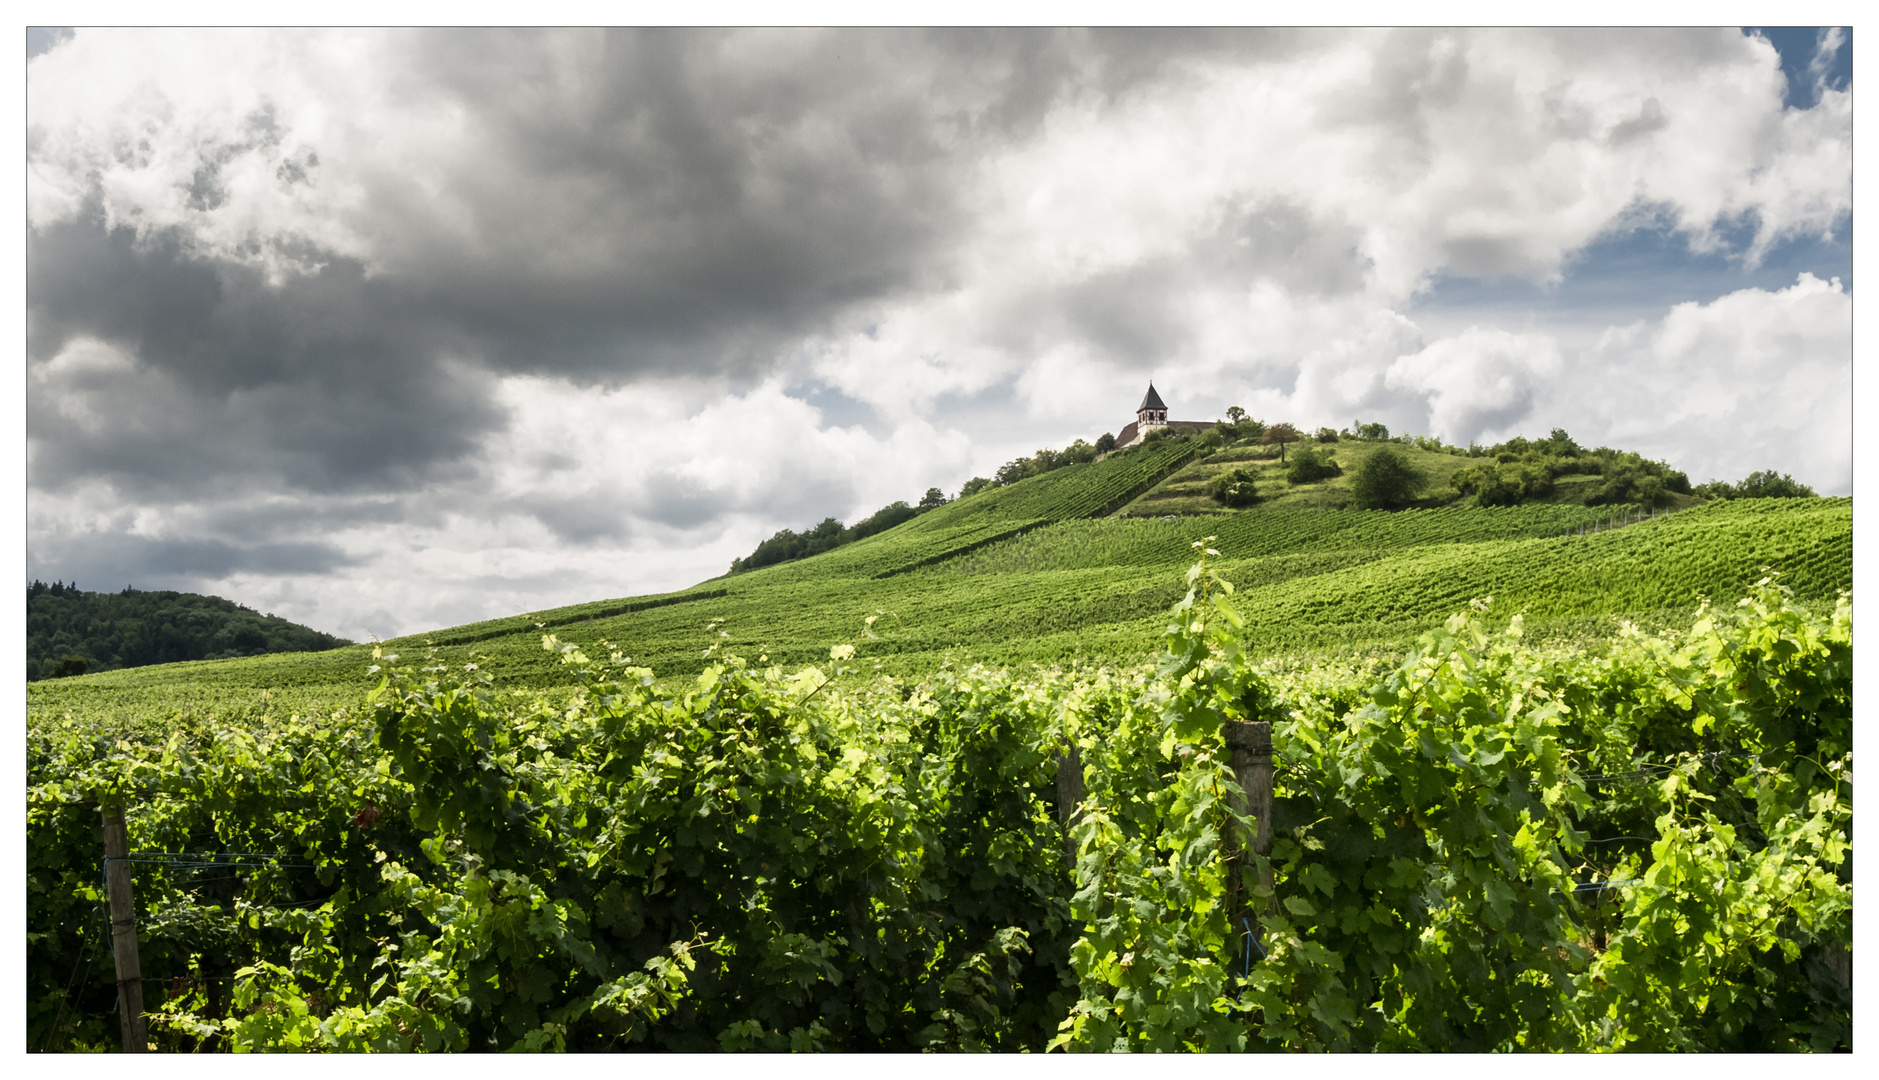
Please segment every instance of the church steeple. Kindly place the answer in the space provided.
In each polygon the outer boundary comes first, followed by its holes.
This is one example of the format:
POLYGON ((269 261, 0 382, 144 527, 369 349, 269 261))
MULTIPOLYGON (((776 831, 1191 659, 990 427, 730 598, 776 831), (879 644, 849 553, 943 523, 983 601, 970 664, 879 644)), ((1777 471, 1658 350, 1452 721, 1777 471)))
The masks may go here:
POLYGON ((1167 407, 1156 391, 1151 380, 1146 394, 1137 411, 1138 428, 1144 431, 1150 427, 1167 425, 1167 407))

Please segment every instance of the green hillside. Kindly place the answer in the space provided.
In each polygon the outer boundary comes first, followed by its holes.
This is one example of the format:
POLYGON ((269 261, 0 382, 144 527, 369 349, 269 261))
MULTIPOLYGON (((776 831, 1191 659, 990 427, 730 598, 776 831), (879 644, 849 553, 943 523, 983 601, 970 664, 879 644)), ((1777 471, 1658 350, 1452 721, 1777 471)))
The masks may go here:
POLYGON ((27 680, 33 680, 192 660, 215 660, 275 653, 321 651, 351 643, 219 597, 165 590, 150 591, 127 588, 119 593, 89 592, 61 582, 33 582, 27 587, 27 680))
MULTIPOLYGON (((124 807, 133 885, 151 1049, 568 1050, 1830 1050, 1850 1047, 1850 853, 1852 500, 1815 497, 1658 499, 1659 509, 1543 498, 1494 507, 1452 485, 1413 510, 1354 510, 1335 481, 1298 485, 1256 474, 1263 499, 1238 513, 1135 513, 1144 503, 1179 505, 1247 448, 1169 439, 992 487, 838 547, 661 593, 525 613, 367 646, 118 670, 28 684, 27 1028, 34 1047, 105 1050, 118 1042, 118 991, 99 889, 100 808, 124 807), (1271 740, 1269 892, 1247 857, 1237 804, 1255 727, 1271 740)), ((1462 455, 1405 447, 1416 468, 1476 468, 1462 455)))
MULTIPOLYGON (((1299 489, 1262 479, 1276 494, 1245 513, 1139 515, 1153 494, 1191 487, 1197 471, 1229 466, 1245 449, 1230 447, 1207 459, 1201 440, 1170 440, 1053 471, 952 502, 892 529, 817 556, 717 578, 677 592, 588 603, 443 629, 386 643, 408 655, 431 645, 452 664, 474 656, 501 684, 541 686, 559 682, 557 667, 539 645, 545 631, 582 644, 606 641, 662 677, 696 673, 709 643, 790 666, 825 660, 832 645, 852 643, 871 668, 902 676, 931 672, 951 657, 1007 663, 1132 662, 1151 652, 1197 539, 1213 535, 1257 650, 1269 654, 1398 648, 1476 598, 1492 596, 1497 612, 1527 611, 1533 632, 1567 636, 1610 630, 1618 618, 1676 619, 1703 598, 1734 599, 1773 566, 1803 602, 1824 602, 1851 585, 1851 501, 1844 498, 1718 500, 1675 511, 1551 502, 1496 508, 1457 506, 1389 512, 1340 509, 1349 476, 1299 489)), ((34 708, 194 703, 203 708, 252 699, 262 689, 330 702, 350 700, 366 686, 369 646, 322 652, 171 665, 35 684, 28 693, 34 708)), ((1425 470, 1469 458, 1405 449, 1425 470)), ((1353 466, 1376 447, 1346 442, 1338 449, 1353 466)))
MULTIPOLYGON (((1699 501, 1689 494, 1687 478, 1664 465, 1607 448, 1584 450, 1559 431, 1552 440, 1536 442, 1520 439, 1489 447, 1459 448, 1426 438, 1341 438, 1331 443, 1309 438, 1293 444, 1284 456, 1278 447, 1246 438, 1203 449, 1190 464, 1149 488, 1119 511, 1122 516, 1145 517, 1237 514, 1210 496, 1211 483, 1224 473, 1240 470, 1251 475, 1260 499, 1251 512, 1266 513, 1353 507, 1353 480, 1369 459, 1383 451, 1399 455, 1425 479, 1423 489, 1412 503, 1420 507, 1497 505, 1453 486, 1469 470, 1491 469, 1528 477, 1533 490, 1508 498, 1509 502, 1579 506, 1598 503, 1655 505, 1667 509, 1683 509, 1699 501), (1675 477, 1670 488, 1653 488, 1648 499, 1620 484, 1618 498, 1600 498, 1610 478, 1619 475, 1675 477), (1302 452, 1329 459, 1342 474, 1303 483, 1289 475, 1288 467, 1302 452)), ((1735 489, 1728 485, 1714 485, 1722 497, 1735 497, 1735 489)), ((1796 494, 1792 489, 1769 490, 1770 496, 1796 494)))

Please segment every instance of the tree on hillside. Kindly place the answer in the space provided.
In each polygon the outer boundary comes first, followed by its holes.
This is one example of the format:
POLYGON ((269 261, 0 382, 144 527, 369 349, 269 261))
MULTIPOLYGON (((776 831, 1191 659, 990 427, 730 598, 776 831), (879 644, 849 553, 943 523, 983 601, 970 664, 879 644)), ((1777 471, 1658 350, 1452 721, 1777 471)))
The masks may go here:
POLYGON ((1241 406, 1236 405, 1229 407, 1226 411, 1226 415, 1230 423, 1237 426, 1246 418, 1247 412, 1241 406))
POLYGON ((1316 440, 1320 443, 1334 443, 1339 441, 1339 434, 1337 430, 1328 426, 1321 426, 1315 433, 1316 440))
POLYGON ((1549 434, 1548 438, 1540 444, 1547 452, 1556 456, 1567 457, 1576 456, 1581 453, 1582 449, 1563 428, 1553 428, 1549 434))
POLYGON ((1262 441, 1266 444, 1277 444, 1280 448, 1282 462, 1286 461, 1285 454, 1285 444, 1298 441, 1300 434, 1292 424, 1286 422, 1282 422, 1268 427, 1264 432, 1262 441))
POLYGON ((1094 445, 1097 453, 1107 453, 1114 450, 1116 445, 1116 439, 1114 433, 1105 433, 1097 439, 1094 445))
POLYGON ((1358 468, 1351 482, 1351 506, 1360 509, 1398 509, 1412 501, 1427 483, 1424 475, 1414 468, 1404 453, 1386 446, 1370 454, 1358 468))
POLYGON ((842 538, 842 542, 851 542, 887 530, 914 518, 919 513, 902 500, 897 500, 850 528, 842 538))
POLYGON ((973 477, 963 484, 955 499, 963 499, 984 490, 992 485, 992 481, 983 477, 973 477))
POLYGON ((923 496, 917 505, 917 511, 924 512, 944 505, 948 502, 941 488, 930 487, 923 496))
POLYGON ((831 516, 825 518, 812 529, 803 534, 808 546, 808 553, 813 554, 830 549, 836 545, 844 528, 843 522, 831 516))

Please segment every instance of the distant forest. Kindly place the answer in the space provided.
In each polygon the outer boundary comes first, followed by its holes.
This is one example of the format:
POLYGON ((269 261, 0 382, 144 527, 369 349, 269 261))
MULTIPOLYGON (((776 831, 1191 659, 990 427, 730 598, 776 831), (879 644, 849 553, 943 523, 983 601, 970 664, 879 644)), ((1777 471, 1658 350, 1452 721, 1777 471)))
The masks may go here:
POLYGON ((27 680, 33 680, 179 661, 223 659, 280 652, 319 651, 353 643, 217 597, 171 591, 145 591, 128 588, 118 593, 86 592, 69 583, 34 581, 27 588, 27 680))

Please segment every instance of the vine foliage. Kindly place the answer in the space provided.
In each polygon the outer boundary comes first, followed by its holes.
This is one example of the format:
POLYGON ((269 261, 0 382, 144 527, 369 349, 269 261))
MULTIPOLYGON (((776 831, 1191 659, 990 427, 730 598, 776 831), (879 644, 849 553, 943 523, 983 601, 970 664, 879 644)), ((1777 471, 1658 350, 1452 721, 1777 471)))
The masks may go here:
POLYGON ((1851 614, 1847 595, 1827 614, 1800 607, 1771 573, 1739 605, 1703 610, 1685 634, 1626 633, 1603 649, 1534 649, 1483 600, 1425 636, 1401 662, 1376 671, 1262 662, 1204 540, 1153 667, 1014 671, 952 666, 916 683, 867 676, 839 644, 825 664, 791 670, 722 653, 717 627, 700 675, 662 682, 603 643, 588 650, 546 636, 571 691, 501 691, 479 667, 378 658, 369 700, 320 714, 182 712, 126 723, 85 715, 34 716, 28 732, 28 1040, 32 1049, 107 1049, 116 1039, 98 860, 98 806, 124 804, 135 851, 276 853, 272 862, 136 867, 136 903, 153 1038, 161 1049, 454 1050, 1829 1050, 1850 1047, 1851 614), (1270 856, 1232 858, 1247 818, 1221 733, 1241 720, 1269 721, 1277 768, 1270 856), (1080 807, 1058 806, 1057 765, 1073 744, 1085 773, 1080 807))

